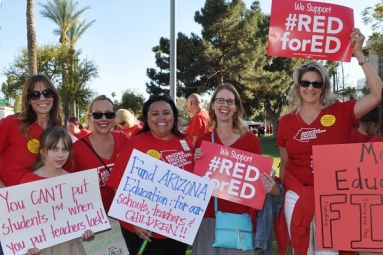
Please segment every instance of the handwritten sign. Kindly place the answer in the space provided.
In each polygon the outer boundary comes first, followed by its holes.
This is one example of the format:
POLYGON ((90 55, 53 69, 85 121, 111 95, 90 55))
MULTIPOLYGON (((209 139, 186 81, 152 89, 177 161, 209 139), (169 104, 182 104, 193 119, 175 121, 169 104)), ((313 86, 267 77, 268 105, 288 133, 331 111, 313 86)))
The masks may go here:
POLYGON ((94 240, 87 242, 82 242, 87 255, 128 255, 129 253, 124 239, 122 235, 121 228, 118 220, 108 217, 112 229, 95 234, 94 240))
POLYGON ((0 237, 2 247, 5 255, 12 255, 25 254, 29 248, 36 247, 40 249, 48 247, 80 237, 88 228, 95 232, 111 228, 102 204, 98 181, 97 170, 88 170, 24 184, 0 189, 0 224, 1 228, 0 237))
POLYGON ((275 56, 297 58, 307 58, 351 62, 352 48, 350 45, 350 35, 351 31, 354 26, 353 10, 347 7, 333 4, 309 1, 273 0, 270 19, 268 42, 268 56, 275 56))
POLYGON ((260 178, 260 173, 270 173, 272 168, 273 160, 272 158, 267 157, 228 147, 218 144, 206 141, 202 141, 201 146, 204 156, 196 161, 194 172, 198 175, 208 178, 214 181, 215 185, 213 196, 258 209, 263 209, 263 205, 266 193, 260 178))
POLYGON ((383 252, 383 221, 382 217, 383 213, 383 143, 361 143, 359 144, 329 145, 323 146, 313 146, 314 177, 316 217, 317 245, 318 249, 361 251, 370 252, 383 252))
POLYGON ((156 159, 137 150, 134 149, 118 188, 110 210, 107 215, 144 228, 168 237, 192 245, 213 190, 214 184, 210 181, 161 161, 156 159))

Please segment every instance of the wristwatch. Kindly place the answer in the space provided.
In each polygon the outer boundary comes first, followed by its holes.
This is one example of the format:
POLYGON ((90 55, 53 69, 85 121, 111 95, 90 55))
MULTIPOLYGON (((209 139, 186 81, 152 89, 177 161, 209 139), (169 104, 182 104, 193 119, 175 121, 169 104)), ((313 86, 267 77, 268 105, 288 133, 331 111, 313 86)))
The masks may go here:
POLYGON ((362 61, 357 63, 362 66, 363 65, 368 62, 369 62, 369 58, 368 57, 364 57, 366 58, 362 61))

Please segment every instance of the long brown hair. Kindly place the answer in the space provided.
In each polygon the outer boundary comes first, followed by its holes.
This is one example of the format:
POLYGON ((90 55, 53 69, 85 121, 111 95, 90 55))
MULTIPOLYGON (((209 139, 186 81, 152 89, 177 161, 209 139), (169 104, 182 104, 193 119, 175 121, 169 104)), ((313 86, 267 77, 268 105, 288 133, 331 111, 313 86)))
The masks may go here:
POLYGON ((66 149, 67 148, 69 152, 69 156, 68 160, 72 163, 73 168, 73 144, 70 135, 63 127, 53 126, 45 129, 40 137, 40 143, 39 154, 37 159, 34 165, 29 171, 34 172, 45 164, 45 158, 47 154, 49 149, 56 147, 61 138, 64 145, 66 149))
POLYGON ((55 87, 49 78, 42 74, 36 74, 38 75, 33 75, 28 78, 25 82, 23 87, 22 96, 22 107, 21 111, 18 116, 18 119, 21 120, 20 130, 24 137, 29 138, 28 133, 30 129, 32 124, 37 121, 37 115, 30 104, 30 101, 28 97, 28 93, 34 90, 36 83, 42 83, 49 89, 53 91, 54 95, 53 100, 53 104, 52 108, 49 113, 48 126, 63 126, 62 120, 60 100, 58 93, 55 87))

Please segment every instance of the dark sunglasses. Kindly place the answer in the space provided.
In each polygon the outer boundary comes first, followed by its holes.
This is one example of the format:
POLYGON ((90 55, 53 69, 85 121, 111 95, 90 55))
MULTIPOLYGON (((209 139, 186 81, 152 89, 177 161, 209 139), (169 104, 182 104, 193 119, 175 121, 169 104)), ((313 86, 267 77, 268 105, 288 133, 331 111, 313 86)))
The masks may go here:
POLYGON ((149 98, 149 100, 154 101, 164 100, 165 101, 170 101, 173 99, 168 95, 151 95, 149 98))
POLYGON ((306 88, 310 86, 312 84, 314 88, 318 89, 322 88, 323 84, 323 82, 317 81, 312 82, 305 80, 301 80, 299 83, 300 86, 306 88))
POLYGON ((124 126, 125 124, 125 120, 124 122, 118 123, 118 125, 124 126))
POLYGON ((111 119, 115 118, 116 114, 115 116, 115 112, 107 112, 103 113, 99 112, 94 112, 90 114, 92 115, 94 119, 100 119, 104 116, 103 115, 107 118, 105 119, 111 119))
POLYGON ((52 98, 54 97, 54 93, 53 91, 49 89, 44 89, 46 90, 40 91, 35 90, 28 92, 28 98, 31 100, 36 100, 40 99, 41 95, 42 95, 46 98, 52 98))

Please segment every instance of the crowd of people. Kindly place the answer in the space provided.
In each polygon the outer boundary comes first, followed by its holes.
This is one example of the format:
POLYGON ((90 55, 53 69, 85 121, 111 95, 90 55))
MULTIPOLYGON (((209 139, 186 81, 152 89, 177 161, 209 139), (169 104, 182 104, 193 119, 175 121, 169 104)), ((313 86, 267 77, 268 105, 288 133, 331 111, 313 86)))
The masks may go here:
MULTIPOLYGON (((173 99, 166 95, 152 95, 143 105, 142 114, 143 124, 139 123, 132 112, 127 109, 116 109, 112 101, 104 95, 98 96, 90 103, 87 114, 88 125, 85 129, 76 117, 69 117, 64 130, 60 108, 60 96, 51 81, 43 75, 34 75, 27 79, 23 88, 21 112, 0 120, 0 188, 12 186, 94 168, 98 169, 101 197, 106 213, 108 211, 133 149, 146 153, 150 150, 157 151, 152 156, 193 174, 195 162, 203 158, 202 142, 206 141, 257 154, 262 153, 260 139, 251 132, 243 118, 244 110, 238 90, 231 83, 224 83, 217 86, 210 99, 208 109, 203 109, 200 95, 194 93, 188 97, 188 109, 193 116, 184 134, 179 129, 179 112, 173 99), (182 161, 191 163, 178 165, 179 161, 168 162, 167 152, 185 156, 182 161)), ((362 47, 365 38, 358 29, 353 29, 350 36, 354 55, 358 60, 369 84, 371 93, 358 100, 338 102, 332 92, 328 73, 320 63, 311 61, 300 66, 293 72, 293 84, 288 94, 290 112, 279 120, 277 139, 281 160, 279 177, 261 173, 260 178, 266 193, 264 208, 260 210, 222 199, 217 199, 220 211, 238 214, 249 214, 254 225, 254 250, 245 251, 225 248, 213 248, 216 221, 213 196, 210 200, 192 247, 194 255, 259 254, 272 255, 273 223, 278 222, 275 232, 280 254, 285 254, 290 244, 295 255, 308 254, 332 255, 345 252, 330 250, 317 250, 314 242, 315 238, 314 178, 312 157, 312 145, 341 144, 349 142, 366 142, 375 136, 378 126, 383 135, 383 125, 377 121, 377 115, 382 122, 382 108, 376 108, 381 103, 383 83, 363 54, 362 47), (315 135, 298 137, 302 128, 314 129, 315 135), (353 128, 359 122, 359 129, 353 128)), ((130 254, 137 254, 144 239, 150 242, 145 251, 145 255, 163 254, 168 255, 186 254, 187 244, 120 220, 122 233, 130 254)), ((31 246, 28 255, 86 254, 79 238, 41 250, 31 246)), ((80 239, 91 240, 95 235, 89 228, 80 239)), ((383 141, 382 134, 372 141, 383 141)), ((264 132, 272 132, 270 127, 264 132)))

